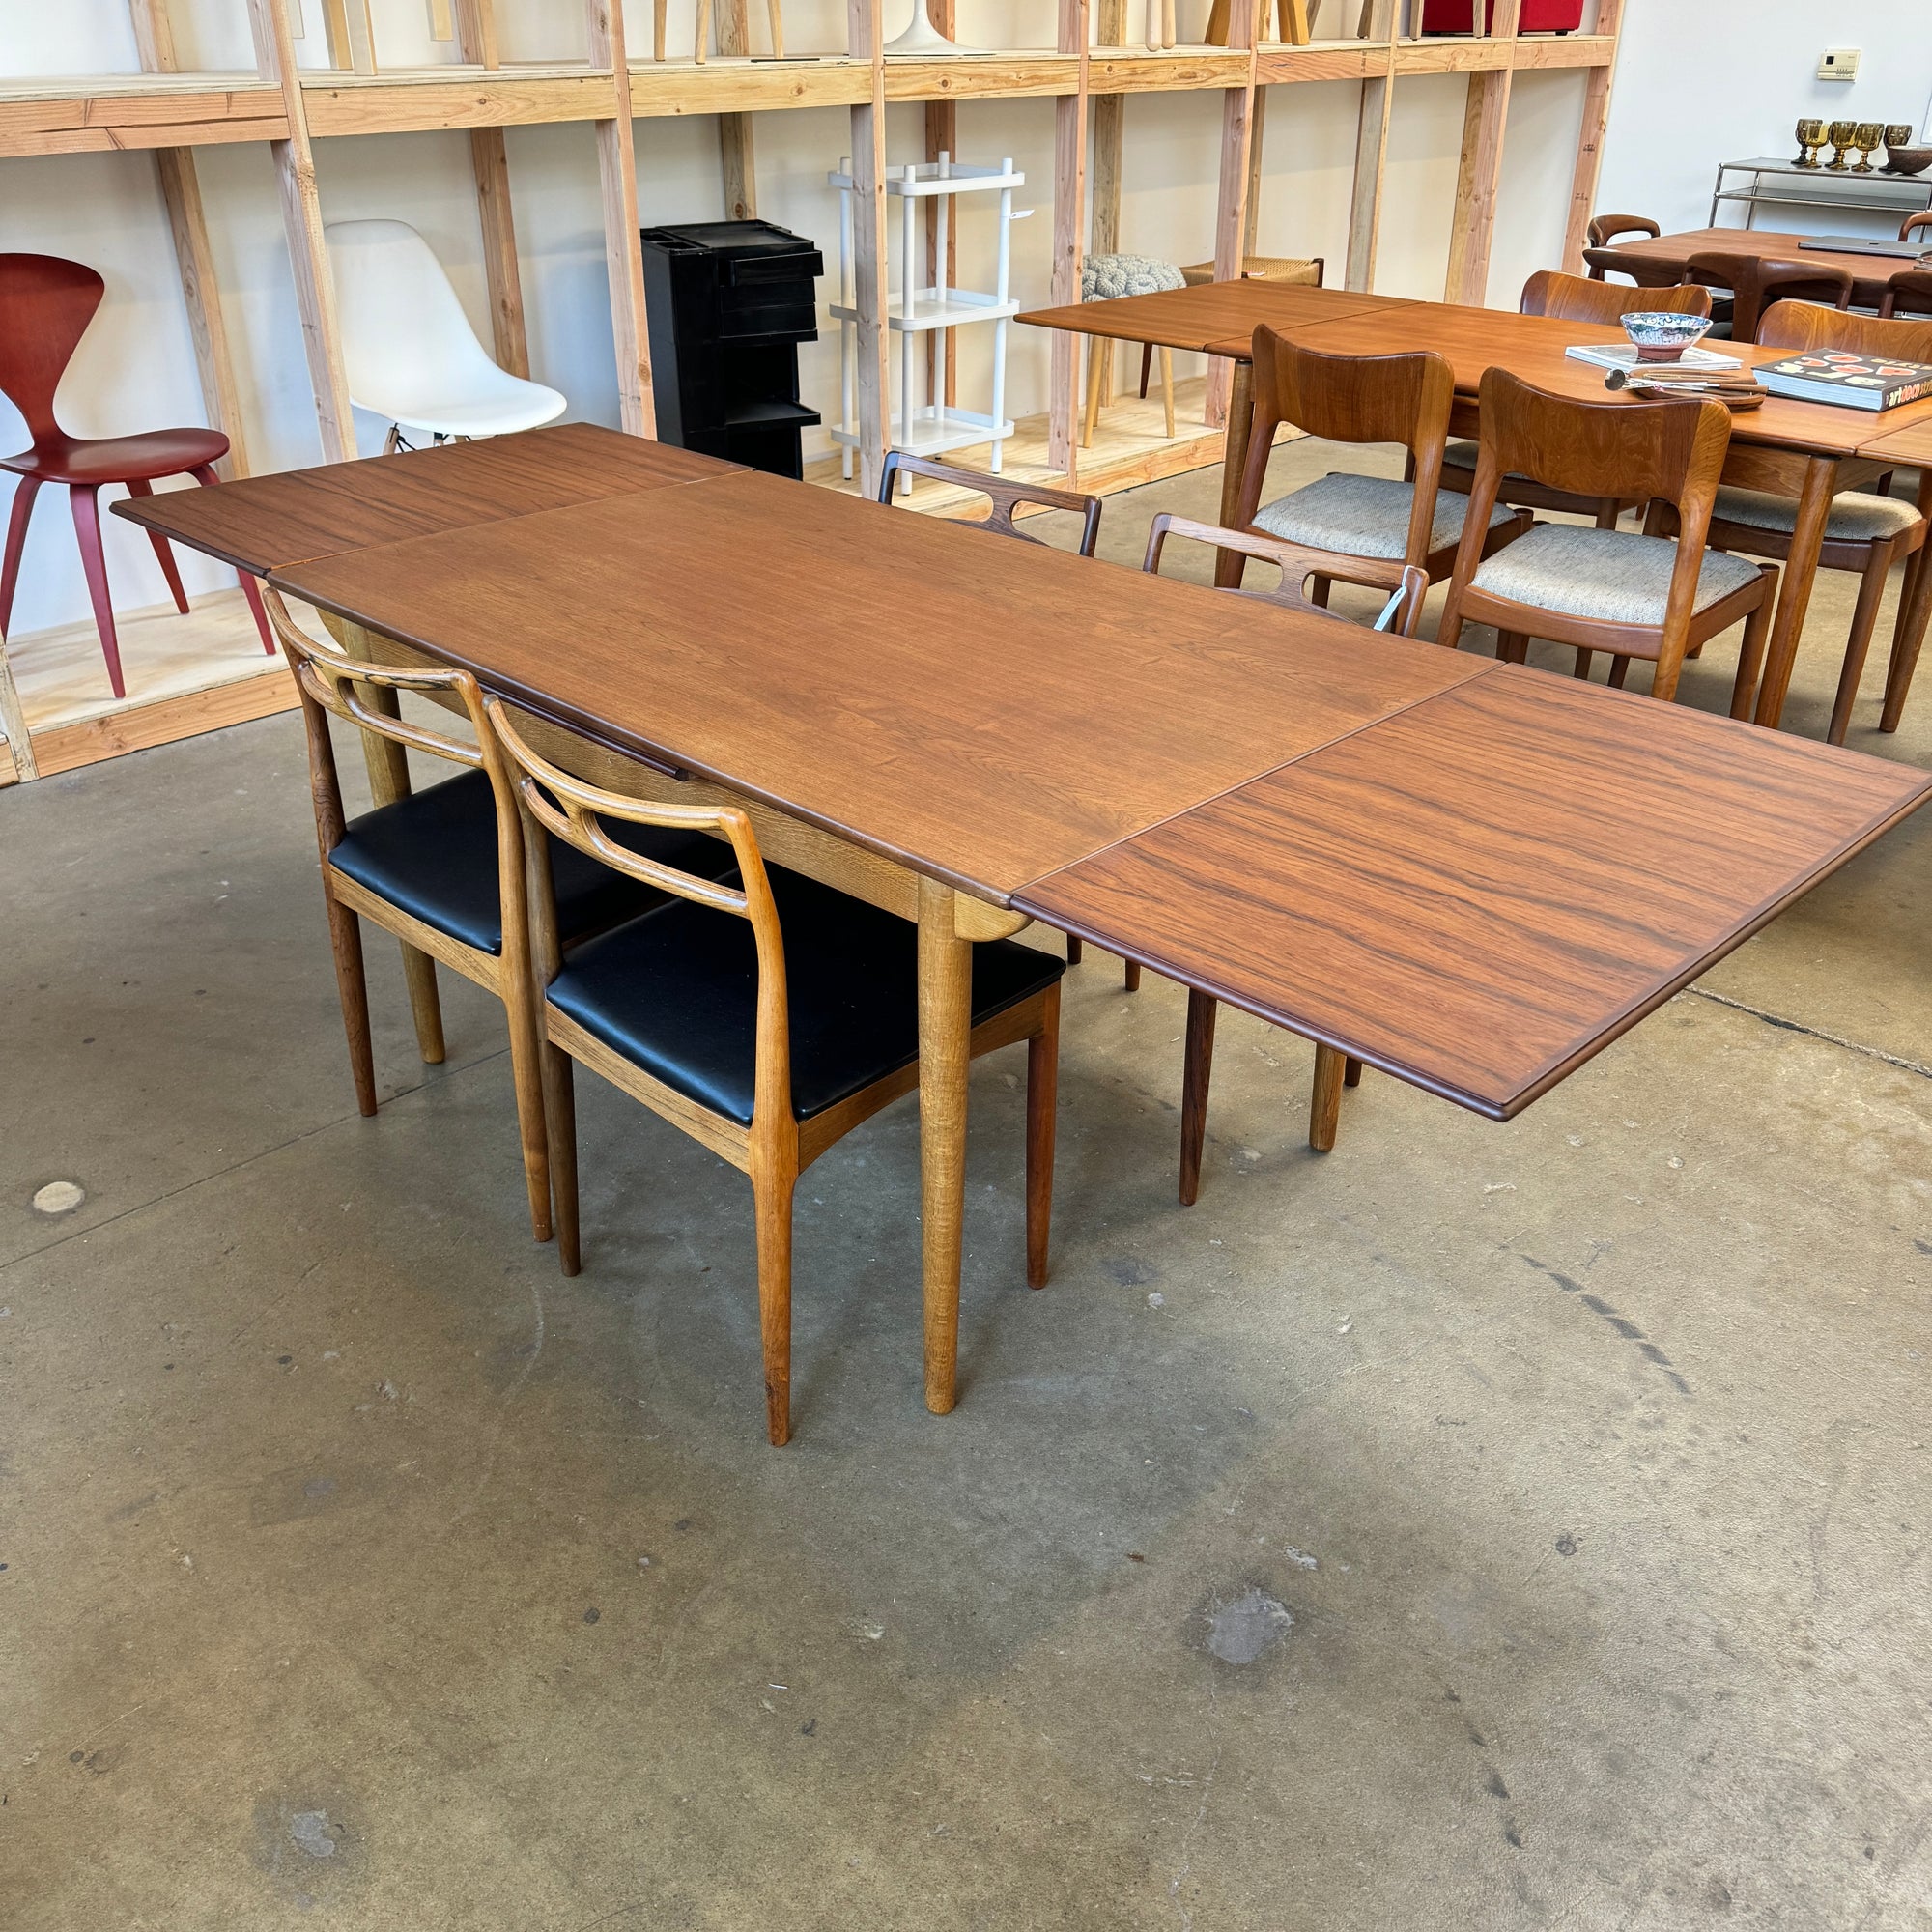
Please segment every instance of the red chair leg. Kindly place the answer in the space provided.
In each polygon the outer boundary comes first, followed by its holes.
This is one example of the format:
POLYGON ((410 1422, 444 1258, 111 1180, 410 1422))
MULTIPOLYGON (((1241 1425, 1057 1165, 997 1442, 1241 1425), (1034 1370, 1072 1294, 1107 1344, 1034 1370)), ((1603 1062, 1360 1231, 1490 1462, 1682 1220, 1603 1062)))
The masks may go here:
POLYGON ((126 696, 100 535, 96 486, 70 486, 70 502, 85 575, 113 694, 119 699, 126 696))
POLYGON ((14 497, 4 554, 4 562, 0 562, 0 637, 4 637, 8 631, 27 527, 35 499, 42 485, 40 478, 21 476, 14 497))
MULTIPOLYGON (((272 656, 276 653, 276 643, 262 603, 259 584, 250 572, 237 571, 240 586, 249 607, 266 653, 272 656)), ((190 472, 199 484, 205 487, 216 484, 220 479, 211 466, 201 466, 190 472)))
MULTIPOLYGON (((148 533, 157 560, 179 613, 188 614, 189 606, 168 540, 159 531, 151 529, 148 533)), ((127 487, 130 497, 145 497, 153 495, 152 483, 145 479, 129 480, 127 487)))

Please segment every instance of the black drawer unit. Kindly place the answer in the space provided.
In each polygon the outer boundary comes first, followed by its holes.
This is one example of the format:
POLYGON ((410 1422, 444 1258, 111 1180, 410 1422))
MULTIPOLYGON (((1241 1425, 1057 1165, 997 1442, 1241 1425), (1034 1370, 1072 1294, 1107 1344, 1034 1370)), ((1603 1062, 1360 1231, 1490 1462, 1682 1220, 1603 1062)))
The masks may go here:
POLYGON ((801 429, 821 421, 820 414, 798 401, 797 344, 818 338, 814 281, 824 272, 821 253, 810 242, 776 225, 755 220, 688 223, 640 231, 658 434, 662 440, 793 478, 802 477, 801 429))

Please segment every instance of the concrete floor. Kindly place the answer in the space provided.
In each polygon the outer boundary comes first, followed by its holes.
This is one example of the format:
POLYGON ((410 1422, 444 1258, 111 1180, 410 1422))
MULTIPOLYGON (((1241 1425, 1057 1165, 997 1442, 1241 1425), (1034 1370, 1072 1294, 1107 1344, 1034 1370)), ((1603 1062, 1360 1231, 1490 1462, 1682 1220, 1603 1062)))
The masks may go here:
MULTIPOLYGON (((1181 994, 1094 955, 1069 979, 1053 1285, 1021 1286, 1019 1053, 977 1067, 959 1410, 936 1420, 920 1404, 916 1108, 904 1101, 836 1149, 800 1190, 794 1447, 763 1444, 749 1188, 693 1143, 584 1075, 585 1273, 569 1283, 526 1234, 499 1011, 451 982, 447 1065, 416 1063, 392 947, 371 944, 383 1114, 355 1115, 323 932, 298 728, 280 717, 0 796, 0 1924, 28 1928, 1906 1928, 1932 1924, 1932 813, 1909 824, 1507 1128, 1371 1074, 1327 1158, 1304 1146, 1310 1050, 1237 1015, 1224 1016, 1202 1203, 1174 1206, 1181 994), (29 1205, 58 1179, 86 1190, 65 1215, 29 1205)), ((1829 704, 1851 585, 1824 580, 1789 716, 1815 735, 1829 704)), ((1211 508, 1213 479, 1191 477, 1108 504, 1109 550, 1135 557, 1153 507, 1211 508)), ((1892 741, 1873 731, 1881 650, 1853 745, 1932 763, 1932 688, 1892 741)), ((1691 702, 1721 709, 1736 646, 1721 640, 1686 679, 1691 702)), ((1285 480, 1326 466, 1306 444, 1278 457, 1285 480)))

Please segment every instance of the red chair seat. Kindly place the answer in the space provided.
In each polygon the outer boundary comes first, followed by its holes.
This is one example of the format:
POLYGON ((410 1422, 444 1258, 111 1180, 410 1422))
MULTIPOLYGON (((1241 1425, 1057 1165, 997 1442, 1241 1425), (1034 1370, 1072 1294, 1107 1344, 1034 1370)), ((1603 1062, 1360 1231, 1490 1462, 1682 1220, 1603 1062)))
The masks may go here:
POLYGON ((179 428, 102 439, 83 439, 64 435, 43 439, 30 450, 0 460, 0 468, 54 483, 98 486, 146 480, 186 472, 217 462, 229 452, 229 440, 217 431, 196 428, 179 428))

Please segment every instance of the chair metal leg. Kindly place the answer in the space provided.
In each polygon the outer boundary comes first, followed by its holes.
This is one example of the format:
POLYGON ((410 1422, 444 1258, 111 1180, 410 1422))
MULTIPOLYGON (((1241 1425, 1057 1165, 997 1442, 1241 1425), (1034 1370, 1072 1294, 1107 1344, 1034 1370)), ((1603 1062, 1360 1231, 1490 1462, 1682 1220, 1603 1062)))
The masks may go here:
POLYGON ((1049 1239, 1056 1139, 1060 990, 1056 982, 1042 998, 1042 1030, 1029 1038, 1026 1108, 1025 1185, 1026 1189, 1026 1265, 1029 1288, 1042 1289, 1048 1278, 1049 1239))
POLYGON ((1893 542, 1889 540, 1873 541, 1861 581, 1827 737, 1829 742, 1837 746, 1844 743, 1893 557, 1893 542))
MULTIPOLYGON (((179 613, 188 614, 189 606, 169 541, 157 530, 150 529, 148 534, 156 558, 179 613)), ((133 479, 127 484, 129 497, 146 497, 153 495, 152 483, 144 479, 133 479)))
POLYGON ((561 1273, 574 1277, 581 1269, 578 1172, 573 1064, 567 1054, 546 1039, 541 1046, 541 1073, 544 1122, 548 1148, 550 1184, 561 1273))
POLYGON ((752 1169, 758 1261, 758 1290, 763 1367, 768 1417, 768 1438, 775 1447, 787 1443, 790 1435, 789 1387, 791 1338, 792 1209, 797 1161, 763 1155, 754 1147, 752 1169))
MULTIPOLYGON (((238 571, 239 583, 264 645, 265 654, 271 656, 276 654, 276 643, 262 602, 259 584, 253 575, 244 571, 238 571)), ((216 485, 221 480, 211 466, 201 466, 188 472, 204 487, 216 485)))
POLYGON ((1217 1002, 1210 996, 1190 988, 1186 1028, 1181 1108, 1181 1139, 1179 1194, 1180 1206, 1192 1206, 1198 1197, 1208 1104, 1212 1066, 1217 1002))
POLYGON ((96 486, 69 486, 70 504, 93 609, 114 696, 125 699, 126 694, 100 536, 96 486))
POLYGON ((13 500, 5 547, 4 561, 0 561, 0 638, 8 632, 27 528, 35 501, 42 485, 41 478, 23 476, 18 481, 13 500))

